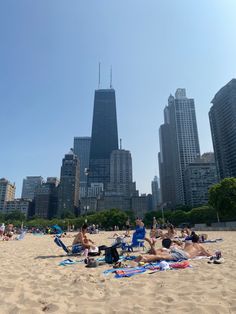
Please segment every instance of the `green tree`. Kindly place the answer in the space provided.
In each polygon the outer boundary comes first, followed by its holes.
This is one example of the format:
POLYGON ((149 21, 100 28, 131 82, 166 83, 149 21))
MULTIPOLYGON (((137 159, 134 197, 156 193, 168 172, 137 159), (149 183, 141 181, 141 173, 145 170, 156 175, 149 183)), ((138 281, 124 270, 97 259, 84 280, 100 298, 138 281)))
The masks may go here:
POLYGON ((231 219, 235 219, 236 217, 236 178, 224 178, 220 183, 216 184, 210 188, 209 193, 209 204, 217 211, 217 215, 219 219, 220 218, 224 220, 228 218, 231 219))

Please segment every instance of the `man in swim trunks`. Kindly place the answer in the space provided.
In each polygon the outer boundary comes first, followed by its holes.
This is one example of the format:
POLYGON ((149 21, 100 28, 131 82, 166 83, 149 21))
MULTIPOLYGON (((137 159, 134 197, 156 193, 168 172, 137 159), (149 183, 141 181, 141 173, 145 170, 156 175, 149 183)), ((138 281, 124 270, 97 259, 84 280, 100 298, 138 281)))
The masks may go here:
POLYGON ((152 262, 164 260, 169 260, 174 261, 185 260, 189 258, 190 258, 189 254, 182 249, 178 246, 174 245, 171 239, 163 239, 162 244, 163 248, 159 249, 152 250, 153 254, 151 255, 142 255, 140 256, 135 259, 136 262, 152 262))

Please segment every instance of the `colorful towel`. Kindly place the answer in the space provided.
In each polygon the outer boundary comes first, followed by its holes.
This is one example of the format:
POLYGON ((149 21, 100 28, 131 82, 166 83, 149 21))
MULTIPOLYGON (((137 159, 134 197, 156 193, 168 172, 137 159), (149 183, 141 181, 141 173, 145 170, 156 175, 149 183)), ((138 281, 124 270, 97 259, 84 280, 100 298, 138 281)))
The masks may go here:
POLYGON ((138 269, 131 268, 127 268, 123 270, 116 269, 115 272, 115 278, 131 277, 132 276, 142 273, 143 273, 147 270, 143 267, 139 267, 138 269))

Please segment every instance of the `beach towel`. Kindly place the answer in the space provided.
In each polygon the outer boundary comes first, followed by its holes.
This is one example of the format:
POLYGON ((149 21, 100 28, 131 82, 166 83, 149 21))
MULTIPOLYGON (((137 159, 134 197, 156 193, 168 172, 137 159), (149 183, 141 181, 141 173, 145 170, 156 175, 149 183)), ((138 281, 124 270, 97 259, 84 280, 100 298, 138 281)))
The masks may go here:
POLYGON ((138 269, 136 268, 127 268, 122 270, 118 269, 118 271, 116 268, 115 273, 115 278, 131 277, 132 276, 143 273, 147 270, 143 267, 139 267, 138 269))
POLYGON ((74 261, 70 259, 68 259, 61 261, 59 264, 59 266, 66 266, 76 264, 80 262, 78 261, 74 261))
POLYGON ((218 239, 213 239, 205 240, 202 242, 200 242, 204 244, 205 243, 214 243, 223 241, 223 239, 221 238, 216 238, 218 239))

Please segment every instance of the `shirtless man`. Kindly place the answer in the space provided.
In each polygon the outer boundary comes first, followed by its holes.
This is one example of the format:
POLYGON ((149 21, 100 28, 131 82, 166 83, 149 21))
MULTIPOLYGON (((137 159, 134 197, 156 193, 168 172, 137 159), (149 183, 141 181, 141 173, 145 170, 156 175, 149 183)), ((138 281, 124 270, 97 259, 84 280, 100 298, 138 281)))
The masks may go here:
POLYGON ((192 242, 185 242, 184 251, 188 253, 191 259, 197 256, 207 256, 209 257, 213 255, 212 253, 211 253, 207 250, 200 244, 199 243, 200 240, 198 235, 196 233, 192 232, 192 242))
MULTIPOLYGON (((175 246, 171 240, 167 238, 162 240, 162 244, 163 248, 159 249, 155 249, 152 245, 151 247, 152 253, 151 255, 141 255, 134 260, 137 262, 153 262, 163 260, 174 260, 172 261, 185 260, 189 258, 190 258, 189 254, 182 249, 177 245, 176 244, 175 246)), ((150 245, 152 244, 149 241, 150 245)))
POLYGON ((84 249, 95 249, 95 246, 93 241, 87 238, 86 233, 88 232, 88 228, 87 224, 84 224, 82 227, 80 232, 76 235, 72 244, 72 245, 81 244, 81 245, 83 248, 84 249))

